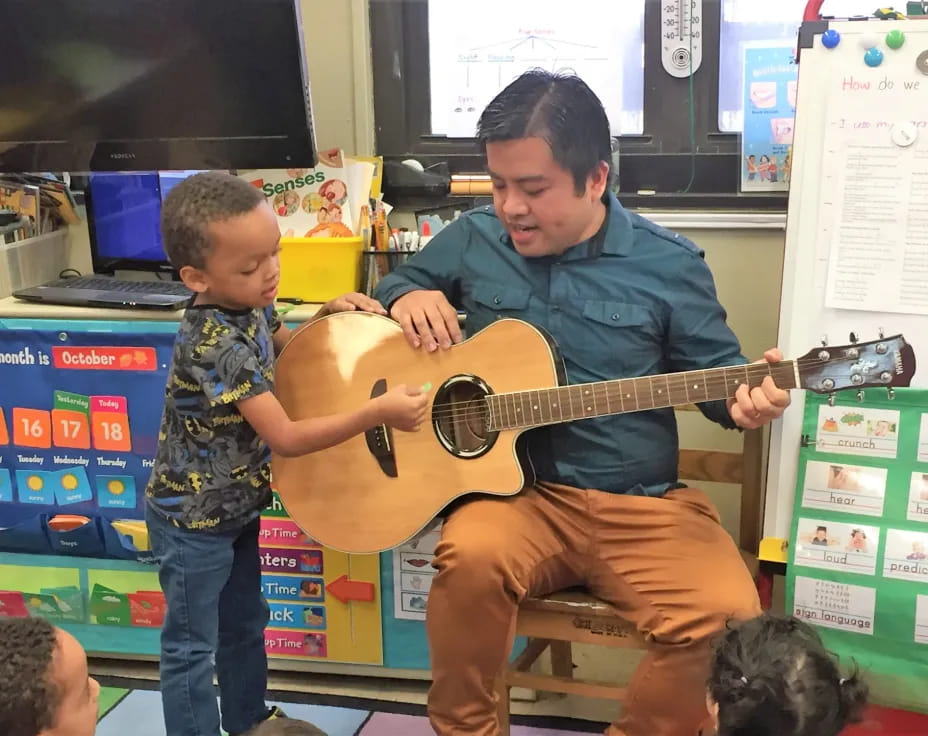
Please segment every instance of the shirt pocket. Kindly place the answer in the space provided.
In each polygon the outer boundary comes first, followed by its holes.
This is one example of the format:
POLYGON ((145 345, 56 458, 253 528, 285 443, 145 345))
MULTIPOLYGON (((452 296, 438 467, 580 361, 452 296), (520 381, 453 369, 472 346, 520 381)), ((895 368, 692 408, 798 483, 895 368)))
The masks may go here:
POLYGON ((493 282, 483 282, 474 285, 471 295, 473 305, 469 312, 467 323, 469 333, 472 334, 496 320, 507 317, 526 319, 531 297, 530 287, 498 284, 493 282))
POLYGON ((581 358, 583 365, 590 373, 606 378, 618 378, 652 373, 661 367, 663 354, 663 334, 659 318, 649 306, 627 302, 594 300, 585 300, 580 307, 580 318, 576 327, 568 331, 571 351, 581 358))

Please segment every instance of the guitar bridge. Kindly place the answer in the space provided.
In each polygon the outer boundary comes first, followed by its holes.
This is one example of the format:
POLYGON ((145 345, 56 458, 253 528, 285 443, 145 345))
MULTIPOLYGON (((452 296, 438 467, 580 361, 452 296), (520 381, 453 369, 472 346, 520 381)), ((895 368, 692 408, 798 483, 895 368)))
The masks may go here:
MULTIPOLYGON (((383 473, 389 477, 396 478, 398 473, 392 442, 392 429, 383 423, 365 432, 365 439, 369 450, 378 462, 383 473)), ((372 399, 386 393, 387 389, 386 379, 379 379, 373 385, 370 395, 372 399)))

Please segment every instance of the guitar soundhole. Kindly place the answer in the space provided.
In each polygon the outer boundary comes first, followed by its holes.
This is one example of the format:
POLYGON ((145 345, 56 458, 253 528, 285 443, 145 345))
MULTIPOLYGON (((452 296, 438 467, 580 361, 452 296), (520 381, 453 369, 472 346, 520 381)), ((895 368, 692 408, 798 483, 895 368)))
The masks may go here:
POLYGON ((461 375, 449 379, 437 390, 433 405, 432 421, 434 430, 441 444, 453 455, 463 458, 475 458, 487 452, 495 443, 498 433, 489 431, 489 408, 486 398, 491 392, 488 386, 478 377, 461 375))

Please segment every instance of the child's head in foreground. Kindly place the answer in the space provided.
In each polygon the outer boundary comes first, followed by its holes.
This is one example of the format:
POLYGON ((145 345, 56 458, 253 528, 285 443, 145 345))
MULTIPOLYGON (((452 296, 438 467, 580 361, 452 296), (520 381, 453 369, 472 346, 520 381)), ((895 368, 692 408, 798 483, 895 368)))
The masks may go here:
POLYGON ((12 618, 0 616, 0 733, 4 736, 92 736, 96 730, 99 684, 89 677, 85 652, 74 637, 40 618, 12 618))
POLYGON ((734 626, 726 632, 717 645, 712 662, 708 691, 710 710, 716 715, 719 736, 837 736, 845 726, 858 720, 866 704, 867 688, 856 673, 843 676, 836 661, 827 651, 813 628, 797 619, 763 615, 734 626))
POLYGON ((235 309, 263 308, 274 302, 280 275, 278 256, 280 235, 278 222, 262 191, 243 179, 224 172, 211 171, 196 174, 182 181, 169 192, 163 204, 161 218, 162 239, 168 259, 186 285, 198 294, 197 303, 208 303, 235 309))
POLYGON ((248 736, 327 736, 324 732, 307 722, 300 720, 285 718, 277 718, 265 721, 248 733, 248 736))

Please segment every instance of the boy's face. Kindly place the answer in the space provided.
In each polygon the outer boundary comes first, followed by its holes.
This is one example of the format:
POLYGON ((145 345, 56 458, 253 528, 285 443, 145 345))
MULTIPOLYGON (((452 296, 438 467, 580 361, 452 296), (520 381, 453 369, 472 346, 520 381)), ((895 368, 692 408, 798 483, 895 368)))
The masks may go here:
POLYGON ((42 731, 38 736, 93 736, 96 728, 98 709, 99 683, 88 675, 87 659, 84 650, 74 637, 65 631, 57 629, 57 646, 53 656, 50 675, 51 680, 58 693, 58 707, 53 726, 42 731))
POLYGON ((280 277, 279 250, 280 231, 276 217, 267 203, 261 203, 247 214, 213 223, 209 227, 211 246, 203 270, 187 266, 181 270, 181 276, 189 288, 203 295, 202 301, 237 309, 250 308, 264 308, 274 302, 280 277))

